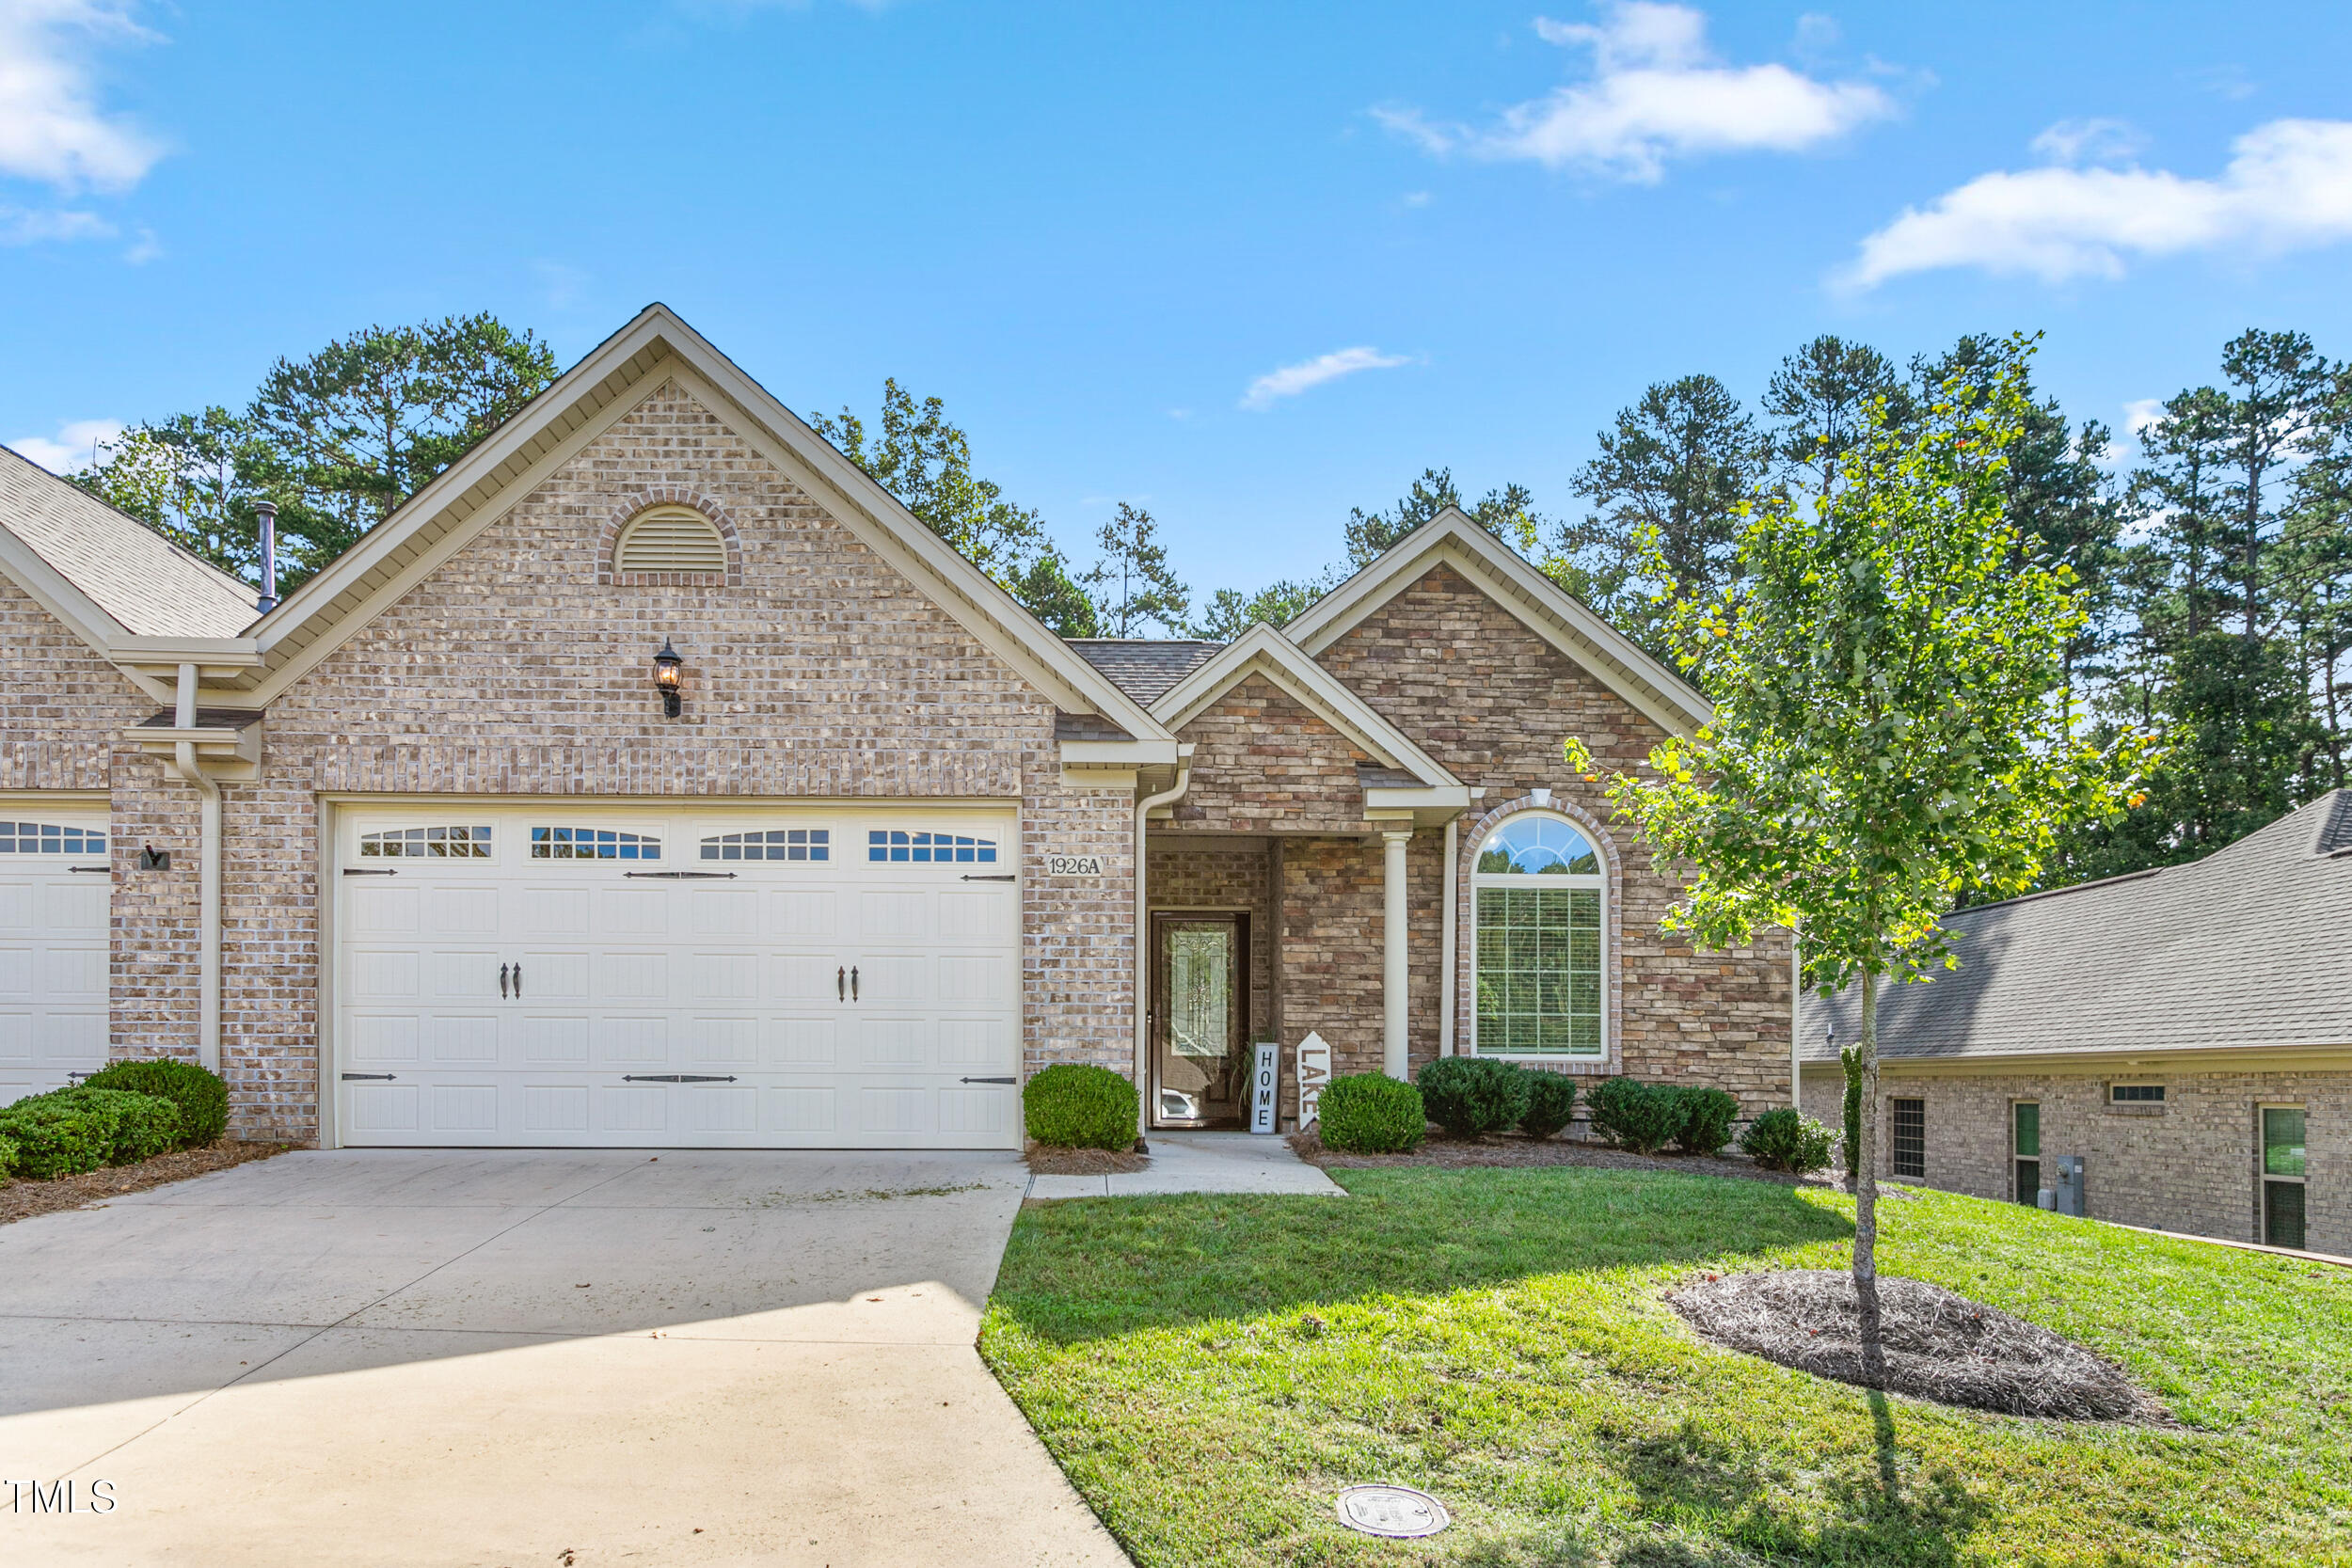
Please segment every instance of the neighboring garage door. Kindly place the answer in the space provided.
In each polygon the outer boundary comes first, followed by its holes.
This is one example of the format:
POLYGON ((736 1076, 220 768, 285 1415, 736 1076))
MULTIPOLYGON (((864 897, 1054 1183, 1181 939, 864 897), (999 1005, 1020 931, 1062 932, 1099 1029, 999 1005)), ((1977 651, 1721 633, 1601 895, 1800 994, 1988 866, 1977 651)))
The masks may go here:
POLYGON ((0 1104, 60 1086, 104 1065, 108 1040, 109 866, 106 811, 72 810, 18 803, 0 796, 0 1104))
POLYGON ((338 1118, 344 1144, 576 1147, 1018 1148, 1020 1034, 1016 819, 1007 812, 814 809, 675 812, 574 809, 553 802, 518 809, 346 807, 340 827, 336 1059, 338 1118))

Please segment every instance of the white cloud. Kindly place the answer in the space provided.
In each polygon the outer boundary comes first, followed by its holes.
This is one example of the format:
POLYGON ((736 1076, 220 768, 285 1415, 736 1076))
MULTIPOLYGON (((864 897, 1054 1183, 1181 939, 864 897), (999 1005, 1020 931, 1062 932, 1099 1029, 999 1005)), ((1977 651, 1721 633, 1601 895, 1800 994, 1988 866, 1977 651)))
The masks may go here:
POLYGON ((1456 151, 1491 159, 1534 161, 1549 167, 1573 167, 1638 182, 1655 182, 1670 158, 1744 150, 1801 151, 1895 111, 1885 92, 1865 82, 1823 82, 1777 63, 1735 68, 1718 62, 1706 46, 1706 15, 1690 8, 1646 0, 1610 0, 1598 24, 1568 24, 1539 17, 1534 29, 1548 42, 1592 52, 1591 79, 1560 87, 1545 98, 1512 106, 1486 130, 1431 122, 1415 108, 1391 107, 1373 111, 1379 121, 1437 155, 1456 151))
POLYGON ((2137 439, 2163 417, 2165 400, 2158 398, 2144 398, 2127 402, 2123 406, 2123 427, 2127 434, 2137 439))
POLYGON ((2133 157, 2145 147, 2145 138, 2125 121, 2097 118, 2056 122, 2034 138, 2030 148, 2050 163, 2067 166, 2118 162, 2133 157))
POLYGON ((134 21, 129 6, 118 0, 0 0, 0 173, 42 182, 63 191, 125 189, 136 183, 162 154, 162 147, 120 116, 99 108, 89 62, 93 50, 106 44, 146 41, 155 37, 134 21))
POLYGON ((0 245, 19 246, 42 243, 110 238, 118 231, 112 224, 89 212, 56 210, 40 211, 0 205, 0 245))
POLYGON ((1303 362, 1282 367, 1254 379, 1239 404, 1244 410, 1265 411, 1279 399, 1295 396, 1317 386, 1361 372, 1401 366, 1411 362, 1410 356, 1385 355, 1366 345, 1334 351, 1303 362))
POLYGON ((2258 127, 2233 142, 2232 159, 2220 178, 2203 181, 2139 167, 2052 167, 1981 175, 1922 208, 1911 208, 1867 238, 1842 281, 1863 289, 1905 274, 1962 266, 2058 282, 2080 277, 2120 277, 2128 259, 2226 249, 2269 254, 2352 240, 2352 120, 2280 119, 2258 127))
POLYGON ((118 420, 87 420, 61 423, 55 437, 26 436, 8 441, 8 445, 22 455, 56 474, 68 474, 89 465, 93 460, 93 447, 119 439, 126 426, 118 420))

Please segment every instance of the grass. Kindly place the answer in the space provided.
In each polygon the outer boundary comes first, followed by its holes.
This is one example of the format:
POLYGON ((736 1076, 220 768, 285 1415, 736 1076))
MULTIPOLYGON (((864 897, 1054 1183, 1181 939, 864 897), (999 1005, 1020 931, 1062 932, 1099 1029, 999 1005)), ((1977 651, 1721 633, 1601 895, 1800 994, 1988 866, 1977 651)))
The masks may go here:
POLYGON ((1882 1268, 1949 1287, 2087 1342, 2118 1359, 2178 1418, 2179 1430, 2067 1426, 1892 1400, 1721 1351, 1694 1338, 1660 1297, 1697 1271, 1844 1265, 1851 1202, 1833 1193, 1703 1177, 1560 1167, 1537 1170, 1336 1170, 1350 1199, 1192 1196, 1032 1204, 1018 1222, 982 1326, 981 1351, 1080 1492, 1145 1568, 1276 1564, 1674 1564, 2352 1563, 2352 1273, 1931 1192, 1883 1204, 1882 1268), (1422 1543, 1381 1542, 1340 1528, 1330 1499, 1342 1485, 1373 1479, 1425 1487, 1454 1512, 1454 1528, 1422 1543))

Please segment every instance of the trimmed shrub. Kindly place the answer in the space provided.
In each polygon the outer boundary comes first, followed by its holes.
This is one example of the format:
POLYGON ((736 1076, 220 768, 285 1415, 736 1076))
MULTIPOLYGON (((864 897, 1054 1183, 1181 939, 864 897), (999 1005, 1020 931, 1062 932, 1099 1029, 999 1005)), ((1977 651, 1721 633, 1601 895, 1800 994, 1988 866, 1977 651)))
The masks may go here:
POLYGON ((1455 1056, 1438 1058, 1422 1066, 1417 1079, 1426 1117, 1454 1137, 1470 1138, 1512 1128, 1524 1117, 1529 1101, 1528 1072, 1515 1064, 1492 1058, 1455 1056))
POLYGON ((5 1181, 12 1173, 17 1154, 17 1148, 13 1141, 4 1136, 0 1136, 0 1181, 5 1181))
POLYGON ((1331 1148, 1356 1153, 1384 1153, 1406 1151, 1418 1147, 1425 1135, 1427 1121, 1422 1094, 1418 1088, 1376 1072, 1336 1076, 1324 1086, 1317 1110, 1321 1140, 1331 1148))
POLYGON ((1025 1118, 1028 1135, 1041 1146, 1131 1150, 1137 1140, 1138 1102, 1136 1088, 1124 1076, 1101 1066, 1065 1063, 1047 1067, 1030 1078, 1024 1089, 1025 1118))
POLYGON ((1528 1069, 1525 1074, 1530 1093, 1527 1108, 1518 1123, 1519 1130, 1528 1136, 1540 1139, 1552 1137, 1570 1124, 1577 1093, 1575 1081, 1565 1074, 1528 1069))
POLYGON ((1766 1112, 1751 1122, 1739 1140, 1741 1149, 1764 1168, 1802 1175, 1829 1167, 1835 1155, 1836 1138, 1831 1129, 1788 1106, 1766 1112))
POLYGON ((183 1122, 176 1103, 161 1097, 109 1088, 93 1088, 86 1084, 57 1092, 57 1098, 109 1118, 113 1130, 105 1164, 115 1165, 134 1164, 182 1146, 183 1122))
POLYGON ((1589 1096, 1594 1131, 1619 1147, 1642 1154, 1653 1153, 1673 1140, 1681 1128, 1683 1117, 1680 1092, 1672 1086, 1649 1085, 1623 1077, 1605 1080, 1589 1096))
POLYGON ((195 1063, 177 1058, 160 1057, 114 1062, 84 1082, 82 1088, 119 1090, 159 1097, 174 1103, 180 1109, 182 1147, 199 1147, 215 1142, 224 1134, 228 1103, 228 1087, 219 1076, 195 1063))
POLYGON ((1738 1114, 1739 1103, 1735 1096, 1719 1088, 1688 1086, 1677 1089, 1682 1119, 1675 1139, 1683 1149, 1693 1154, 1717 1155, 1731 1140, 1731 1126, 1738 1114))
POLYGON ((0 1110, 0 1136, 14 1145, 13 1168, 17 1175, 40 1180, 87 1172, 110 1163, 119 1113, 112 1104, 79 1101, 61 1091, 23 1099, 0 1110))

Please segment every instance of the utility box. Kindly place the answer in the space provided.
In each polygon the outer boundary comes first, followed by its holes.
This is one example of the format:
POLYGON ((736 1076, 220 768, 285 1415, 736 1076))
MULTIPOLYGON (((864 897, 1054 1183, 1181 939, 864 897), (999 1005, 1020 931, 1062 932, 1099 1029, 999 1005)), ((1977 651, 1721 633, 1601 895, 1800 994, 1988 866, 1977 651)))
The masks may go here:
POLYGON ((2087 1215, 2085 1186, 2084 1156, 2060 1156, 2055 1159, 2055 1186, 2054 1208, 2058 1213, 2079 1217, 2087 1215))

